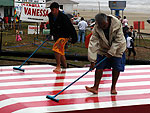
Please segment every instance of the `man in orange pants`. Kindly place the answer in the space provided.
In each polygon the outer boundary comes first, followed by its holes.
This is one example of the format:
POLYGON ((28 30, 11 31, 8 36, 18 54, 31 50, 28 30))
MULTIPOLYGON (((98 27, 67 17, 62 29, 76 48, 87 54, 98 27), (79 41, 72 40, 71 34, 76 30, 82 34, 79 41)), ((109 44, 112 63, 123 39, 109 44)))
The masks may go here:
POLYGON ((57 2, 53 2, 50 6, 51 11, 48 16, 49 18, 50 31, 50 35, 51 35, 55 38, 53 39, 57 42, 54 45, 52 50, 54 51, 55 56, 57 65, 55 69, 52 71, 57 72, 61 71, 61 63, 63 67, 63 68, 67 68, 67 65, 65 55, 65 49, 64 47, 68 40, 71 40, 72 45, 73 44, 77 42, 77 34, 74 27, 71 22, 69 18, 65 14, 60 11, 59 10, 59 4, 57 2))

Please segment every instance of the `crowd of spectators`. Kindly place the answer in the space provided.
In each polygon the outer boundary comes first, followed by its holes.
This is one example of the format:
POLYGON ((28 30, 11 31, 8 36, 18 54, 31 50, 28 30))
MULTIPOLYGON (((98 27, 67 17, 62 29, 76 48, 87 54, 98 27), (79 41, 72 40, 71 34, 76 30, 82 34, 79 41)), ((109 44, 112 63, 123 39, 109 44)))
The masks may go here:
POLYGON ((117 18, 121 21, 124 35, 125 38, 127 43, 127 50, 128 56, 127 54, 128 58, 129 61, 130 57, 132 52, 133 54, 133 59, 135 59, 136 53, 134 45, 135 38, 135 34, 136 30, 135 31, 132 25, 129 26, 128 20, 126 16, 122 17, 124 18, 122 20, 120 16, 117 18))
POLYGON ((2 17, 0 13, 0 28, 5 29, 3 30, 8 30, 13 28, 14 18, 13 16, 6 16, 2 17))

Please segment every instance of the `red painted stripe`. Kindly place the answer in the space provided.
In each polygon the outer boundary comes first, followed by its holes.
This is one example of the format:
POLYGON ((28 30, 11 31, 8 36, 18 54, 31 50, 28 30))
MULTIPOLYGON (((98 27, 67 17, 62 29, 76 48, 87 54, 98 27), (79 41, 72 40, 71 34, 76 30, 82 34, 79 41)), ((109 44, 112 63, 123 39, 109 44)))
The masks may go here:
MULTIPOLYGON (((55 91, 47 91, 33 92, 19 93, 7 94, 7 97, 8 98, 6 98, 6 95, 0 95, 0 101, 5 100, 5 99, 10 98, 15 98, 24 97, 37 96, 52 95, 54 95, 61 91, 62 90, 59 90, 55 91)), ((124 87, 117 87, 117 91, 133 90, 148 89, 150 89, 150 85, 144 85, 142 86, 132 86, 128 87, 130 86, 124 87)), ((86 93, 88 92, 84 89, 78 89, 70 90, 68 89, 66 90, 59 95, 66 94, 71 94, 82 93, 80 94, 85 93, 86 93)), ((105 92, 110 91, 110 88, 99 88, 99 93, 101 92, 105 92)))
MULTIPOLYGON (((26 75, 40 75, 44 74, 42 75, 47 74, 57 74, 53 72, 31 72, 29 73, 14 73, 4 74, 0 74, 0 77, 11 76, 18 76, 23 75, 21 76, 26 75)), ((150 72, 146 72, 132 73, 123 72, 119 75, 121 76, 125 76, 136 75, 149 75, 150 73, 150 72)), ((88 71, 86 70, 75 70, 71 71, 73 70, 70 71, 62 72, 62 74, 69 73, 83 73, 83 74, 88 71)), ((103 77, 106 77, 111 74, 103 74, 103 77)))
MULTIPOLYGON (((0 80, 0 83, 9 82, 18 82, 27 81, 31 81, 44 80, 53 80, 66 79, 75 79, 81 76, 82 75, 78 74, 74 76, 68 76, 70 75, 65 76, 65 74, 62 76, 57 76, 57 75, 54 77, 48 76, 50 77, 44 77, 40 76, 42 77, 33 78, 29 77, 31 78, 23 78, 9 79, 0 80)), ((93 75, 88 75, 84 76, 84 78, 92 78, 95 76, 93 75)), ((110 77, 111 75, 112 74, 107 74, 106 76, 110 77)))
MULTIPOLYGON (((51 87, 62 86, 66 86, 70 84, 70 81, 69 83, 65 83, 61 82, 62 83, 53 83, 41 84, 37 84, 25 85, 21 85, 7 86, 0 86, 0 90, 4 90, 13 89, 17 89, 30 88, 38 88, 42 87, 40 88, 45 87, 51 87)), ((88 82, 87 84, 86 80, 84 83, 84 81, 82 82, 78 82, 73 85, 86 85, 93 84, 93 81, 88 82)))
POLYGON ((28 107, 26 106, 21 103, 16 103, 18 104, 10 105, 8 106, 0 109, 0 113, 11 113, 18 110, 23 109, 28 107))
POLYGON ((124 95, 118 96, 120 95, 113 96, 97 97, 80 98, 72 99, 61 99, 60 98, 59 103, 55 102, 51 100, 43 101, 27 102, 20 102, 19 104, 22 104, 18 106, 18 104, 19 103, 11 105, 3 107, 4 108, 1 108, 0 112, 5 113, 7 110, 8 112, 9 113, 22 109, 30 107, 35 107, 50 106, 66 105, 79 104, 79 103, 81 104, 90 103, 105 102, 117 101, 126 100, 130 100, 145 99, 149 99, 149 94, 136 94, 132 95, 124 95), (20 106, 23 105, 25 106, 20 106))
POLYGON ((1 95, 0 96, 0 101, 7 99, 11 98, 7 96, 9 95, 3 94, 1 95))
MULTIPOLYGON (((47 74, 57 74, 55 73, 50 71, 51 72, 37 72, 23 73, 24 72, 18 73, 14 73, 4 74, 0 74, 0 77, 9 76, 14 76, 27 75, 34 75, 47 74)), ((88 70, 74 70, 72 71, 68 71, 64 72, 63 70, 62 74, 67 73, 80 73, 78 72, 83 73, 84 73, 88 70)), ((61 73, 56 73, 58 74, 59 74, 61 73)))
POLYGON ((116 107, 113 106, 113 108, 111 107, 107 108, 103 108, 89 109, 79 110, 71 111, 67 111, 64 113, 120 113, 121 110, 121 113, 148 113, 150 110, 149 104, 144 104, 146 105, 134 105, 130 106, 116 107))

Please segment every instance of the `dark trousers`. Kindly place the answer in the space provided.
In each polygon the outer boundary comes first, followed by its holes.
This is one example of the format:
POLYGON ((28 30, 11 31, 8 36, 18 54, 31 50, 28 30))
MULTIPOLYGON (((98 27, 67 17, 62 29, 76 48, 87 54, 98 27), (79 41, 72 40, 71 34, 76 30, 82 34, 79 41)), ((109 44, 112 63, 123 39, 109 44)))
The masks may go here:
POLYGON ((133 55, 136 56, 136 53, 134 48, 128 48, 128 56, 132 55, 131 54, 132 51, 133 53, 133 55))

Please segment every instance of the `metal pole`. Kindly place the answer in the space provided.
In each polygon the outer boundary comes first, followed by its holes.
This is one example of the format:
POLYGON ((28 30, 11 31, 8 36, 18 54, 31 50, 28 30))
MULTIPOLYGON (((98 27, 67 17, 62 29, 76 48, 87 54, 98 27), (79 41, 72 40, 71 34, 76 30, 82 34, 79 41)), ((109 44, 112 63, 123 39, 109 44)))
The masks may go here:
POLYGON ((139 41, 139 45, 140 43, 140 21, 138 21, 138 29, 139 41))
POLYGON ((2 31, 3 33, 2 28, 2 22, 0 26, 1 26, 1 33, 0 46, 0 54, 2 51, 2 31))
POLYGON ((37 40, 38 38, 38 21, 37 23, 37 40))
POLYGON ((100 2, 98 2, 99 10, 99 14, 100 12, 100 2))
POLYGON ((15 25, 13 25, 15 33, 16 31, 16 24, 15 11, 15 0, 14 1, 14 9, 13 7, 14 11, 13 24, 15 25))

